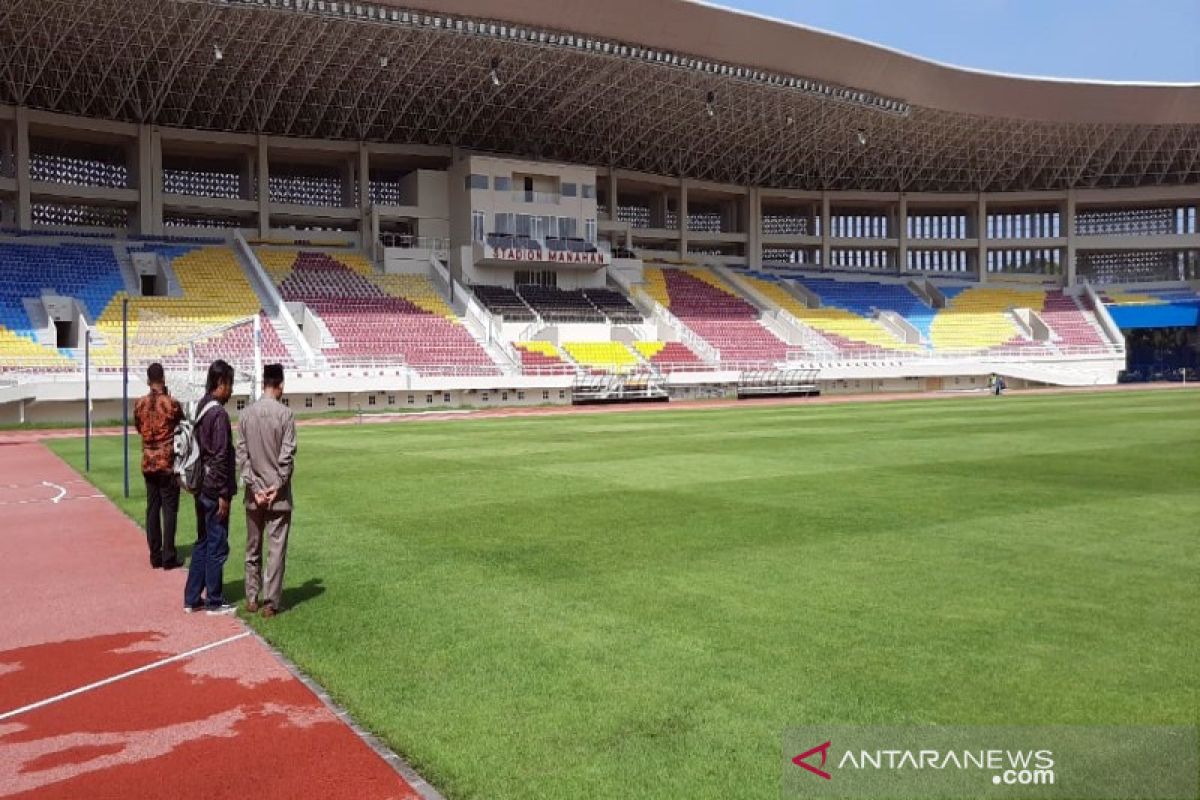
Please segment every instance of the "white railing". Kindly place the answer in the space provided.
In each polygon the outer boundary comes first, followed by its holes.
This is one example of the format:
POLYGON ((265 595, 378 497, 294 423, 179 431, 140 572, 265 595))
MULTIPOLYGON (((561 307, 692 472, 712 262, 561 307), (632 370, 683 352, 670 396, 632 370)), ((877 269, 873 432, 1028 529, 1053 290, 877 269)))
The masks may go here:
POLYGON ((527 203, 536 203, 558 205, 560 202, 560 197, 557 193, 530 191, 514 191, 512 194, 512 200, 516 202, 527 203))
MULTIPOLYGON (((435 254, 431 254, 430 259, 430 265, 438 279, 440 279, 447 295, 451 295, 452 295, 452 280, 448 270, 439 257, 435 254)), ((452 302, 454 297, 450 296, 452 302)))
POLYGON ((1125 343, 1124 336, 1105 305, 1096 292, 1089 280, 1085 279, 1080 282, 1087 300, 1102 330, 1112 343, 1115 349, 1121 353, 1125 353, 1125 343))
POLYGON ((777 308, 776 315, 780 320, 799 332, 801 336, 801 344, 812 351, 828 353, 836 352, 837 348, 827 339, 811 327, 785 309, 777 308))
POLYGON ((232 238, 235 250, 249 268, 251 278, 257 287, 267 313, 269 317, 282 321, 284 327, 299 349, 298 355, 309 364, 318 362, 317 355, 304 336, 273 281, 240 231, 234 229, 232 238))
POLYGON ((442 237, 429 237, 387 232, 380 232, 378 241, 386 248, 414 249, 429 250, 443 254, 449 251, 450 239, 442 237))
POLYGON ((707 362, 712 363, 718 363, 721 359, 720 351, 693 331, 659 302, 650 296, 639 286, 632 286, 630 294, 642 302, 646 308, 650 309, 651 317, 657 321, 670 327, 680 338, 681 342, 707 362))
POLYGON ((530 341, 532 337, 546 327, 546 324, 539 315, 534 312, 537 318, 520 331, 517 337, 517 341, 530 341))
POLYGON ((931 364, 938 363, 956 363, 966 361, 986 362, 1005 361, 1058 361, 1084 358, 1115 357, 1120 356, 1110 348, 1101 346, 1076 345, 1053 347, 1045 346, 1007 347, 970 351, 932 351, 928 350, 904 351, 879 348, 864 348, 851 351, 839 351, 834 354, 804 354, 793 350, 788 353, 789 361, 828 364, 864 364, 871 363, 892 364, 917 363, 931 364))

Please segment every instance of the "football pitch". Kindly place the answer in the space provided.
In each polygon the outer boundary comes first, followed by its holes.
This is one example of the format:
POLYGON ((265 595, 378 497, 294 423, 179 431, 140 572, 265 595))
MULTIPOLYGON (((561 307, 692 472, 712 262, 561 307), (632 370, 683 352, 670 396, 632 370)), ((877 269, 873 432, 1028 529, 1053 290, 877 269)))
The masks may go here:
MULTIPOLYGON (((449 798, 759 798, 779 796, 783 728, 828 724, 1064 725, 1198 724, 1200 709, 1200 393, 1164 391, 653 412, 301 428, 284 615, 251 623, 449 798)), ((133 435, 133 497, 122 500, 120 438, 94 440, 91 479, 141 523, 143 495, 133 435)), ((235 506, 226 579, 229 598, 241 600, 244 517, 235 506)), ((62 440, 50 447, 83 471, 82 440, 62 440)), ((195 517, 184 496, 178 541, 194 541, 195 517)))

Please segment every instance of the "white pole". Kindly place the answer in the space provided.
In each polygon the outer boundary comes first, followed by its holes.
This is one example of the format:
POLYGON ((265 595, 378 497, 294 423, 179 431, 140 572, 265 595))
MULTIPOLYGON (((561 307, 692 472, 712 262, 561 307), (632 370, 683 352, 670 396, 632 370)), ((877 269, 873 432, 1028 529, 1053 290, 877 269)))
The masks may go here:
POLYGON ((261 315, 255 315, 253 319, 253 337, 254 371, 251 377, 251 395, 253 399, 257 401, 260 395, 260 382, 263 370, 261 341, 262 337, 261 322, 261 315))

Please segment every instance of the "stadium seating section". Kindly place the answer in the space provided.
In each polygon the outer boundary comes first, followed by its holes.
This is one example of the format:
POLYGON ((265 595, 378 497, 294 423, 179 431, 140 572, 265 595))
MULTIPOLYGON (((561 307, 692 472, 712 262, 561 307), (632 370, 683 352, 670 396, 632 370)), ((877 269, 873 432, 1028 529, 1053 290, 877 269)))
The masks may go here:
POLYGON ((505 287, 486 285, 476 285, 471 288, 478 299, 490 313, 500 316, 503 320, 517 322, 528 321, 533 322, 537 317, 533 310, 526 304, 514 290, 505 287))
POLYGON ((640 324, 644 322, 644 318, 627 297, 620 292, 608 289, 583 289, 582 294, 595 308, 607 317, 610 322, 615 323, 640 324))
MULTIPOLYGON (((70 240, 50 244, 27 238, 0 240, 0 369, 75 370, 82 356, 77 350, 55 348, 44 320, 31 321, 25 302, 47 293, 76 298, 94 325, 93 358, 98 369, 113 369, 121 363, 121 305, 129 298, 131 363, 161 360, 176 367, 188 359, 190 343, 198 364, 220 356, 238 365, 249 364, 253 350, 251 318, 261 316, 264 360, 294 364, 294 357, 261 306, 235 252, 226 246, 193 242, 70 240), (152 252, 169 262, 177 292, 168 297, 128 297, 120 265, 121 250, 152 252)), ((844 356, 914 352, 981 353, 1014 347, 1034 355, 1064 348, 1109 346, 1104 334, 1082 301, 1055 289, 1007 284, 938 283, 947 305, 935 311, 903 281, 859 280, 741 269, 741 277, 758 295, 795 316, 844 356), (1012 311, 1023 307, 1035 310, 1052 330, 1051 344, 1034 341, 1024 334, 1012 311), (875 318, 881 310, 899 314, 921 334, 921 344, 905 344, 875 318), (811 309, 796 286, 802 286, 820 299, 820 307, 811 309)), ((256 253, 286 300, 304 303, 321 318, 336 344, 322 351, 331 364, 403 361, 426 373, 488 375, 501 372, 425 275, 380 275, 365 256, 348 252, 322 252, 263 246, 256 253)), ((653 263, 645 265, 645 291, 720 352, 723 361, 751 365, 784 362, 800 348, 785 344, 760 322, 760 311, 710 269, 653 263)), ((542 341, 516 344, 522 366, 532 374, 569 374, 574 372, 702 369, 708 365, 681 342, 570 341, 559 347, 542 341)), ((638 324, 645 320, 624 294, 611 289, 563 290, 537 286, 474 286, 479 302, 506 320, 638 324)), ((1200 320, 1200 297, 1190 288, 1107 290, 1100 298, 1123 327, 1195 326, 1200 320)))
POLYGON ((904 287, 896 287, 878 283, 845 284, 830 280, 804 280, 805 286, 822 298, 821 308, 809 308, 774 276, 751 272, 744 278, 770 300, 818 332, 841 353, 852 356, 868 351, 912 351, 919 347, 903 343, 874 318, 875 311, 904 308, 914 317, 922 316, 922 311, 929 311, 904 287))
POLYGON ((557 347, 551 343, 540 341, 517 342, 515 346, 520 357, 523 370, 528 373, 541 375, 554 374, 570 374, 574 372, 574 368, 567 362, 563 360, 557 347))
POLYGON ((475 285, 472 290, 488 311, 501 317, 506 321, 532 321, 539 317, 546 323, 613 323, 640 324, 645 320, 628 299, 619 292, 607 289, 562 290, 557 288, 528 285, 519 286, 514 289, 488 285, 475 285))
POLYGON ((611 341, 607 342, 568 342, 563 344, 563 350, 577 363, 586 369, 611 372, 627 372, 635 370, 641 364, 635 354, 623 343, 611 341))
POLYGON ((0 367, 14 368, 75 369, 75 363, 70 353, 38 342, 36 334, 23 302, 27 298, 37 298, 47 292, 80 300, 90 318, 95 318, 123 288, 121 272, 112 247, 89 244, 44 245, 19 243, 0 243, 0 367))
POLYGON ((681 371, 704 368, 705 364, 696 354, 685 345, 679 342, 641 341, 634 344, 635 350, 648 362, 656 367, 669 371, 681 371))
POLYGON ((830 278, 816 278, 797 274, 789 277, 818 296, 822 306, 811 309, 783 286, 779 275, 747 271, 744 277, 764 295, 821 334, 843 354, 853 356, 869 351, 911 352, 926 349, 943 352, 985 352, 999 348, 1039 349, 1048 352, 1047 346, 1025 336, 1010 313, 1013 309, 1028 308, 1038 313, 1053 332, 1056 347, 1103 347, 1107 345, 1094 323, 1076 300, 1060 291, 1033 287, 947 285, 939 287, 947 302, 945 309, 934 310, 902 283, 874 281, 841 281, 830 278), (923 345, 904 344, 873 317, 880 311, 892 311, 902 317, 921 334, 923 345))
POLYGON ((391 362, 398 359, 426 374, 499 375, 499 368, 441 299, 427 276, 386 276, 375 273, 369 261, 355 254, 258 250, 259 259, 276 282, 285 301, 303 303, 319 316, 338 346, 324 348, 323 355, 333 363, 391 362))
POLYGON ((736 293, 708 269, 683 269, 647 265, 644 270, 647 293, 661 303, 698 335, 720 351, 722 361, 752 364, 765 364, 786 361, 789 347, 759 322, 760 312, 736 293))
MULTIPOLYGON (((80 300, 94 329, 92 359, 97 369, 114 369, 122 363, 122 300, 129 298, 128 346, 130 363, 137 365, 153 360, 163 361, 169 368, 181 366, 190 357, 188 344, 195 344, 195 358, 198 363, 220 356, 234 363, 248 363, 253 355, 252 325, 233 326, 240 320, 248 320, 260 312, 258 300, 233 252, 225 247, 178 244, 133 244, 128 250, 155 252, 169 261, 181 291, 180 296, 160 297, 128 296, 113 245, 87 244, 16 244, 0 243, 0 279, 4 283, 0 301, 0 363, 33 362, 45 369, 78 369, 81 352, 53 349, 39 345, 21 300, 38 297, 46 291, 80 300)), ((290 354, 268 320, 263 317, 263 358, 291 364, 290 354)))
POLYGON ((555 288, 538 286, 519 286, 516 291, 524 301, 548 323, 564 322, 569 323, 605 323, 607 318, 587 298, 581 291, 568 291, 555 288))
POLYGON ((1041 314, 1044 321, 1060 338, 1058 344, 1063 346, 1096 348, 1105 346, 1105 341, 1098 330, 1085 316, 1075 299, 1065 295, 1061 290, 1056 289, 1047 292, 1041 314))
MULTIPOLYGON (((233 325, 261 314, 259 300, 244 273, 236 255, 230 248, 148 244, 130 249, 154 252, 168 260, 182 291, 181 296, 129 297, 129 346, 131 363, 161 360, 169 366, 188 360, 188 342, 195 342, 195 358, 199 363, 219 357, 244 368, 253 361, 253 327, 249 324, 233 325)), ((100 367, 115 367, 121 364, 122 309, 120 301, 128 295, 121 290, 94 321, 101 343, 93 356, 100 367)), ((293 359, 269 320, 262 316, 262 344, 264 361, 291 364, 293 359)))

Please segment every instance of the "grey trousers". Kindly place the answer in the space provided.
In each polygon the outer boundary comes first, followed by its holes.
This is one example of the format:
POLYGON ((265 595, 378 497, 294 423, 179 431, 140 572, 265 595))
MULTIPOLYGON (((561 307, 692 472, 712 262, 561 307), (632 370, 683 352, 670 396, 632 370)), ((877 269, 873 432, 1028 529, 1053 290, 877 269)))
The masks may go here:
POLYGON ((282 610, 282 596, 288 537, 290 529, 291 511, 272 511, 256 508, 247 510, 247 539, 245 565, 245 595, 248 602, 257 602, 261 598, 262 604, 271 606, 277 611, 282 610), (267 541, 267 555, 265 569, 263 563, 263 546, 264 534, 267 541), (262 585, 265 578, 265 591, 262 585))

